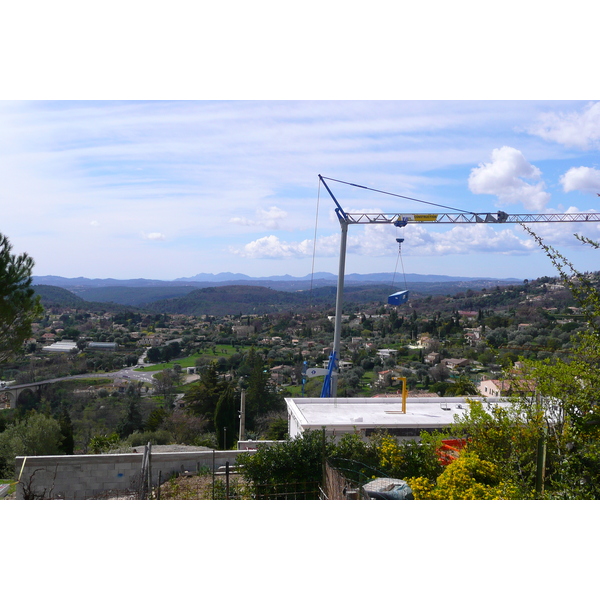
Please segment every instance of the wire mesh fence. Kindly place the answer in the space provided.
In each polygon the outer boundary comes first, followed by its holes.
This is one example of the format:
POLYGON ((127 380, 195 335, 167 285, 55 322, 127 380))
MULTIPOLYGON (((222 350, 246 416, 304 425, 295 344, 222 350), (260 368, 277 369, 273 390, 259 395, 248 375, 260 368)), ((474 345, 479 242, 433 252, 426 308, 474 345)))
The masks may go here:
POLYGON ((333 500, 340 499, 370 499, 364 490, 364 485, 376 478, 389 478, 388 474, 374 467, 355 460, 339 458, 330 458, 326 461, 324 489, 327 499, 333 500))

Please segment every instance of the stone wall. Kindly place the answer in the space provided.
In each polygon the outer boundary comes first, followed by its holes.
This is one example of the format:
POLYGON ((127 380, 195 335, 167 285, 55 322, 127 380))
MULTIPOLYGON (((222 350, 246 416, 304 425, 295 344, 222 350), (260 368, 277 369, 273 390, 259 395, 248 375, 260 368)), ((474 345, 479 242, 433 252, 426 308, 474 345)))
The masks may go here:
MULTIPOLYGON (((113 492, 124 494, 131 490, 137 490, 144 453, 126 454, 70 455, 17 457, 15 475, 19 482, 17 486, 17 499, 24 499, 25 493, 34 494, 39 498, 48 498, 83 499, 103 496, 113 492)), ((167 480, 172 473, 186 471, 195 472, 204 466, 215 470, 226 465, 227 461, 232 468, 238 456, 246 451, 200 451, 194 452, 151 453, 152 484, 157 485, 160 476, 161 482, 167 480)))

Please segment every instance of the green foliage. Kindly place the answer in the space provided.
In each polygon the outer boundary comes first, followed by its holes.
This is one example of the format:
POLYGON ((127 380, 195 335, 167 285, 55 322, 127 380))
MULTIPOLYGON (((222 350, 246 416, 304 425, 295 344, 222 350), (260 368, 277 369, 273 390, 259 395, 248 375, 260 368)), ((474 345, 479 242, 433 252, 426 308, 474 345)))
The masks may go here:
POLYGON ((8 425, 0 435, 0 476, 9 477, 14 474, 14 461, 16 456, 31 456, 64 454, 61 448, 63 437, 60 424, 55 418, 32 410, 25 418, 8 425))
POLYGON ((151 412, 146 421, 144 425, 144 431, 155 431, 162 425, 165 420, 169 416, 169 412, 163 407, 157 407, 151 412))
MULTIPOLYGON (((467 449, 494 466, 496 473, 511 489, 514 497, 521 497, 600 499, 600 406, 597 399, 597 392, 600 387, 600 295, 597 285, 588 276, 577 271, 569 261, 525 227, 536 240, 558 270, 564 284, 579 302, 587 322, 587 328, 575 332, 571 352, 559 360, 549 357, 541 361, 525 360, 525 369, 520 376, 523 380, 536 381, 537 393, 533 398, 522 397, 513 399, 510 407, 485 410, 482 404, 470 402, 470 411, 453 427, 455 435, 469 438, 467 449)), ((597 249, 599 244, 583 238, 579 239, 597 249)), ((547 344, 551 341, 542 337, 540 341, 547 344)))
POLYGON ((423 478, 409 478, 408 483, 415 494, 415 499, 452 500, 478 500, 511 499, 515 497, 515 491, 512 485, 503 481, 497 465, 491 462, 481 459, 477 454, 472 452, 462 451, 457 459, 449 464, 437 479, 435 485, 423 478))
MULTIPOLYGON (((254 453, 239 456, 237 463, 241 468, 246 480, 250 482, 256 491, 261 494, 278 494, 294 490, 295 483, 313 483, 322 481, 324 462, 331 450, 331 442, 326 439, 324 431, 308 431, 301 437, 297 437, 283 442, 262 446, 254 453)), ((317 497, 316 489, 313 497, 317 497)))
POLYGON ((128 437, 126 441, 129 446, 133 447, 146 445, 150 442, 154 445, 167 445, 172 443, 172 437, 171 433, 165 430, 136 432, 128 437))
POLYGON ((292 484, 316 482, 321 482, 323 475, 323 461, 328 460, 331 466, 340 471, 349 481, 364 482, 374 476, 384 476, 404 479, 418 475, 432 482, 442 471, 436 452, 441 440, 441 434, 431 435, 424 432, 422 444, 415 441, 399 442, 393 437, 385 433, 376 434, 366 441, 357 433, 343 435, 337 443, 326 438, 324 431, 308 431, 302 436, 273 445, 259 448, 256 453, 237 458, 246 479, 252 482, 253 486, 264 493, 292 489, 292 484))
POLYGON ((66 407, 62 406, 61 410, 58 417, 58 421, 60 426, 60 430, 63 437, 60 447, 64 454, 71 455, 74 453, 74 447, 75 443, 74 438, 74 431, 72 422, 68 411, 66 407))
POLYGON ((543 432, 544 422, 543 416, 538 407, 526 401, 522 402, 515 399, 515 403, 508 407, 501 407, 486 403, 485 401, 467 400, 468 409, 462 417, 458 418, 452 428, 453 437, 469 439, 467 448, 483 460, 495 464, 501 477, 505 480, 511 482, 524 498, 529 497, 535 488, 537 444, 543 432))
POLYGON ((370 441, 363 441, 358 434, 346 434, 335 447, 332 452, 332 457, 356 461, 364 465, 362 472, 370 476, 369 469, 375 469, 385 476, 402 479, 417 476, 422 476, 432 481, 443 471, 438 459, 437 451, 441 444, 442 433, 435 433, 421 432, 421 440, 405 440, 400 442, 394 437, 383 431, 371 436, 370 441))
POLYGON ((224 382, 219 377, 216 361, 213 361, 207 368, 202 371, 199 382, 191 387, 185 394, 184 399, 186 410, 192 415, 204 418, 214 427, 214 413, 221 394, 224 390, 225 386, 224 382))
POLYGON ((475 395, 479 394, 477 388, 473 382, 467 377, 462 374, 459 378, 447 386, 444 392, 444 396, 453 397, 460 396, 475 395))
POLYGON ((42 308, 39 296, 35 295, 35 290, 31 287, 32 279, 33 259, 26 254, 17 255, 11 254, 12 246, 7 237, 0 233, 0 363, 5 361, 21 350, 23 343, 31 334, 31 325, 42 313, 42 308))
POLYGON ((232 447, 234 442, 237 438, 239 422, 239 415, 237 409, 237 396, 235 392, 235 388, 230 384, 221 394, 214 413, 214 424, 219 448, 226 450, 232 447))
POLYGON ((247 362, 251 370, 248 380, 246 392, 246 425, 248 429, 254 429, 258 417, 285 407, 284 402, 273 389, 270 382, 270 376, 263 358, 252 348, 247 356, 247 362))
POLYGON ((147 360, 152 363, 167 362, 174 358, 177 358, 181 353, 181 348, 179 342, 175 341, 161 347, 152 347, 147 350, 147 360))
POLYGON ((167 416, 161 425, 159 430, 168 431, 172 438, 172 443, 217 448, 217 444, 214 435, 206 432, 207 424, 206 420, 180 411, 175 411, 167 416))
POLYGON ((264 436, 264 439, 271 440, 284 440, 288 433, 288 420, 284 417, 276 417, 270 421, 268 425, 267 430, 264 436))
POLYGON ((172 399, 176 392, 177 387, 181 384, 182 377, 180 372, 170 369, 166 369, 153 376, 155 393, 164 397, 166 406, 170 407, 172 403, 172 399))
POLYGON ((125 438, 132 434, 133 432, 142 430, 143 426, 143 418, 139 404, 139 398, 131 397, 127 404, 126 413, 117 427, 117 433, 121 439, 125 438))
POLYGON ((89 443, 89 450, 94 454, 98 454, 107 453, 119 447, 121 443, 121 438, 116 432, 111 434, 102 434, 94 436, 89 443))

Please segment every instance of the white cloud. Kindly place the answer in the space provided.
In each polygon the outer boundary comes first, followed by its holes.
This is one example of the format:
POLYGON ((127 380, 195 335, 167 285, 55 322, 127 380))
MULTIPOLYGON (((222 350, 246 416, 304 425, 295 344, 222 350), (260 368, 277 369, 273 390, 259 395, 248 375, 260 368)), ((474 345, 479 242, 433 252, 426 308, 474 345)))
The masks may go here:
POLYGON ((548 141, 554 141, 569 147, 575 147, 586 149, 600 146, 600 102, 590 104, 583 110, 579 112, 562 113, 550 112, 542 114, 538 124, 528 129, 529 133, 536 135, 548 141))
POLYGON ((472 170, 469 177, 469 189, 475 194, 491 194, 497 196, 501 205, 514 204, 521 204, 528 210, 540 211, 545 208, 550 198, 549 194, 544 191, 545 185, 542 181, 535 184, 527 183, 524 179, 538 181, 541 177, 541 171, 536 167, 528 163, 520 151, 512 147, 504 146, 502 148, 492 150, 492 162, 481 164, 472 170))
POLYGON ((245 258, 260 259, 277 259, 304 258, 312 254, 313 244, 311 240, 307 240, 300 242, 287 242, 280 240, 277 236, 269 235, 248 243, 240 250, 234 248, 230 248, 231 252, 245 258))
POLYGON ((100 223, 96 220, 94 220, 90 222, 90 225, 93 227, 99 227, 100 225, 100 223))
POLYGON ((272 206, 266 210, 259 207, 256 211, 256 219, 254 220, 243 217, 234 217, 230 219, 230 223, 252 227, 259 227, 262 229, 281 229, 283 223, 285 223, 288 217, 288 213, 285 211, 275 206, 272 206))
POLYGON ((456 255, 478 253, 495 253, 505 255, 526 254, 537 248, 535 242, 529 239, 518 237, 511 229, 494 229, 492 225, 481 224, 456 226, 446 232, 433 232, 421 226, 407 229, 406 246, 403 250, 407 250, 408 254, 418 256, 435 256, 456 255))
MULTIPOLYGON (((574 247, 580 247, 581 243, 575 236, 576 233, 596 240, 600 235, 600 224, 597 222, 586 223, 582 222, 561 222, 560 224, 554 223, 539 223, 527 224, 528 227, 542 238, 545 243, 555 246, 560 245, 574 247)), ((546 213, 557 213, 564 214, 575 213, 598 212, 594 209, 586 210, 582 210, 576 207, 570 207, 564 211, 558 211, 554 209, 548 209, 546 213)))
POLYGON ((150 233, 142 233, 142 237, 147 240, 152 241, 162 241, 166 239, 166 237, 163 233, 157 232, 154 232, 150 233))
POLYGON ((582 167, 574 167, 570 169, 561 177, 560 181, 565 192, 578 191, 593 193, 600 193, 600 170, 588 167, 580 166, 582 167))

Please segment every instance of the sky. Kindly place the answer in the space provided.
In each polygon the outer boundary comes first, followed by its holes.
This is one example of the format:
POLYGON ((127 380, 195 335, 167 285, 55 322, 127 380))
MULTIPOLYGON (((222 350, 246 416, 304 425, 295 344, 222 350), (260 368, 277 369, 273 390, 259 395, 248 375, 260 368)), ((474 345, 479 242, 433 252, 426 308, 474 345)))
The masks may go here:
MULTIPOLYGON (((403 6, 399 13, 397 3, 374 1, 367 12, 360 3, 308 0, 291 12, 282 11, 280 4, 261 0, 203 7, 181 0, 165 11, 155 4, 106 0, 99 11, 68 0, 36 4, 35 19, 27 6, 10 5, 0 47, 4 60, 0 104, 0 232, 8 236, 16 253, 27 252, 35 261, 34 274, 70 277, 171 280, 206 273, 234 272, 256 277, 279 275, 305 276, 319 271, 338 272, 340 229, 331 199, 319 182, 319 175, 462 210, 481 212, 536 213, 598 210, 600 197, 600 101, 594 100, 596 37, 594 20, 579 18, 587 3, 573 0, 571 11, 508 0, 488 14, 474 1, 403 6)), ((556 273, 547 258, 519 225, 409 225, 402 231, 404 272, 460 276, 533 278, 556 273)), ((346 259, 346 273, 394 272, 398 260, 397 229, 390 225, 350 226, 346 259)), ((600 239, 598 224, 538 224, 533 229, 582 270, 596 270, 597 254, 574 239, 574 232, 600 239)), ((345 211, 432 212, 434 207, 329 181, 330 188, 345 211)))
MULTIPOLYGON (((588 101, 246 100, 56 101, 0 101, 0 201, 3 213, 1 231, 10 238, 16 252, 26 252, 35 259, 34 274, 69 277, 174 279, 204 273, 234 272, 257 277, 286 274, 300 276, 320 271, 337 272, 340 249, 340 228, 334 213, 335 205, 318 179, 319 175, 466 211, 522 213, 598 211, 600 186, 600 102, 588 101)), ((554 273, 549 262, 519 225, 409 225, 403 231, 402 265, 407 273, 465 276, 533 278, 554 273)), ((346 273, 392 272, 396 269, 398 229, 390 225, 357 225, 349 227, 346 273)), ((435 207, 328 181, 329 187, 344 209, 351 212, 436 212, 435 207)), ((596 269, 597 256, 574 238, 576 232, 599 240, 600 224, 536 224, 533 229, 583 270, 596 269)))

